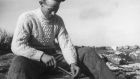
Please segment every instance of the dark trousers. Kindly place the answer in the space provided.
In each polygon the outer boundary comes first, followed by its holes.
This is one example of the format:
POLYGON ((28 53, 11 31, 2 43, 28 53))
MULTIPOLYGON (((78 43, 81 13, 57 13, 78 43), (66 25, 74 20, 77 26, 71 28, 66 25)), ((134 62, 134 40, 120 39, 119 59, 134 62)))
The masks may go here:
MULTIPOLYGON (((102 60, 101 59, 97 54, 94 48, 90 48, 86 47, 85 48, 81 48, 77 49, 78 61, 79 62, 78 65, 79 65, 82 72, 90 77, 92 78, 90 79, 116 79, 114 75, 109 69, 106 65, 104 61, 102 60)), ((21 56, 18 56, 14 58, 8 72, 7 79, 39 79, 41 75, 42 74, 47 71, 48 73, 51 69, 52 68, 47 68, 44 63, 43 63, 29 59, 21 56)), ((61 63, 60 65, 62 65, 61 63)))

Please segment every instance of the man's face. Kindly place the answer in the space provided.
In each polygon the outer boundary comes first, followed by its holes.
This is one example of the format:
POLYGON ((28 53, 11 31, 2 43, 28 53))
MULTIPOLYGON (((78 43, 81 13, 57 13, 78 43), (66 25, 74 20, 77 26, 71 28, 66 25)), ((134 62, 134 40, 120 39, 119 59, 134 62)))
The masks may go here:
POLYGON ((61 2, 58 2, 54 0, 46 0, 42 5, 42 7, 45 13, 47 13, 47 17, 48 15, 49 17, 53 15, 56 15, 54 14, 58 11, 60 3, 61 2))

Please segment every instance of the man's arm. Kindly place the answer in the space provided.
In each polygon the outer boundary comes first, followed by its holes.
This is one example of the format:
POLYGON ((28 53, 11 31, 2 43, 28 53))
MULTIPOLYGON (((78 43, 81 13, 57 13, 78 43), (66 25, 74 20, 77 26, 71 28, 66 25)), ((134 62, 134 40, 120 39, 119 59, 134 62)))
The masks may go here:
POLYGON ((59 26, 60 24, 59 28, 60 26, 58 37, 58 41, 61 49, 64 57, 67 62, 70 66, 71 71, 73 75, 73 77, 77 77, 79 75, 80 69, 77 64, 77 56, 76 51, 74 47, 71 42, 70 38, 64 24, 62 19, 60 18, 59 22, 60 22, 59 26))
POLYGON ((30 47, 28 42, 30 38, 31 33, 31 29, 32 23, 31 25, 30 17, 26 16, 23 14, 19 17, 19 19, 18 20, 16 29, 13 37, 12 44, 11 48, 14 54, 15 53, 17 55, 24 56, 31 59, 35 60, 40 61, 40 58, 43 53, 44 52, 35 49, 31 47, 30 47))
POLYGON ((58 42, 64 56, 64 57, 68 64, 77 63, 77 56, 76 51, 74 47, 71 42, 70 38, 64 24, 62 19, 60 19, 59 22, 60 22, 59 25, 58 40, 58 42))

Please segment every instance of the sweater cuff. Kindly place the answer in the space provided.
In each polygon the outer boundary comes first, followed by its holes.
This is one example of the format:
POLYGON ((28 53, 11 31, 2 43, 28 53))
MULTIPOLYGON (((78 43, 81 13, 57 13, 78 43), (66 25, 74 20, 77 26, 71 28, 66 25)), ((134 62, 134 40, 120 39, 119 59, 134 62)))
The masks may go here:
POLYGON ((76 65, 77 63, 76 59, 74 59, 70 61, 69 59, 68 64, 70 65, 75 63, 76 65))
POLYGON ((42 58, 45 53, 43 53, 40 58, 40 62, 42 62, 42 58))

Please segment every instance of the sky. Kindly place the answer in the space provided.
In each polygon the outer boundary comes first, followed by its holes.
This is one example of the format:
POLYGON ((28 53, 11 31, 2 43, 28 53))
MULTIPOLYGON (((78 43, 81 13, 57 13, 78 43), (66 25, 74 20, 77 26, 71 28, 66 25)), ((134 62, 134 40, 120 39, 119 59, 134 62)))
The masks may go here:
MULTIPOLYGON (((140 21, 140 0, 66 0, 66 1, 62 3, 58 12, 58 13, 63 19, 69 34, 74 45, 94 46, 115 46, 134 45, 140 45, 140 21)), ((16 26, 16 23, 19 15, 22 13, 39 7, 38 0, 0 0, 0 27, 5 29, 11 33, 13 33, 16 26)))

